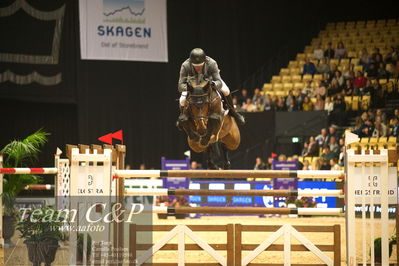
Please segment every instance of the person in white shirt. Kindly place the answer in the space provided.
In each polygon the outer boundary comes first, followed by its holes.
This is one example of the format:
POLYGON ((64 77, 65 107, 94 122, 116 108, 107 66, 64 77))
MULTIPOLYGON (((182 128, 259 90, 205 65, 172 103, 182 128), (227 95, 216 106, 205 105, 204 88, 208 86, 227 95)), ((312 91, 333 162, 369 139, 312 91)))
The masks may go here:
POLYGON ((313 58, 317 60, 322 60, 324 57, 324 51, 321 46, 321 43, 319 43, 316 48, 315 50, 314 48, 313 54, 313 58))

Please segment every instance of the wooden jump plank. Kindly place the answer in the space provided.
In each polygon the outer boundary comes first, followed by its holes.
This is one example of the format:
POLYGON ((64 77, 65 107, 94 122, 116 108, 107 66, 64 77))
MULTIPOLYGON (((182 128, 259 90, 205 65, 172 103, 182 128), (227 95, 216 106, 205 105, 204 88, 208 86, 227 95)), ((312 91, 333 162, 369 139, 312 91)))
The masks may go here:
MULTIPOLYGON (((302 232, 313 232, 317 233, 334 232, 334 226, 328 226, 314 225, 310 226, 304 225, 293 225, 293 226, 297 231, 302 232)), ((245 232, 274 232, 278 230, 281 226, 279 225, 242 225, 242 231, 245 232)))
MULTIPOLYGON (((191 251, 204 250, 197 244, 185 244, 185 250, 193 250, 191 251)), ((160 250, 164 251, 169 250, 178 250, 178 244, 165 244, 160 250)), ((218 250, 228 250, 228 248, 227 244, 209 244, 213 249, 218 250)), ((147 250, 153 246, 155 244, 136 244, 136 250, 147 250)))
MULTIPOLYGON (((201 231, 205 232, 210 231, 224 232, 227 231, 227 225, 185 225, 193 231, 201 231)), ((136 225, 136 231, 140 232, 141 231, 157 231, 155 232, 169 231, 176 227, 176 225, 136 225)))
MULTIPOLYGON (((269 246, 265 251, 284 251, 284 245, 282 244, 273 244, 269 246)), ((298 244, 292 244, 291 247, 291 251, 310 251, 304 245, 298 244)), ((314 245, 322 251, 329 252, 334 252, 334 245, 314 245)), ((242 244, 241 249, 244 250, 254 250, 260 244, 242 244)))

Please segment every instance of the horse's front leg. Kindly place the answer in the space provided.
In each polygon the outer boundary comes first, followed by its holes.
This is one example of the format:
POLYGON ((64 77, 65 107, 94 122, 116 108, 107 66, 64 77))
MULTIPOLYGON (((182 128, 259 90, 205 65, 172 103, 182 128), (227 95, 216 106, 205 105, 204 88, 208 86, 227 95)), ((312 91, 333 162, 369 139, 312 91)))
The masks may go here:
POLYGON ((217 134, 221 125, 222 119, 223 117, 219 114, 214 113, 209 116, 207 126, 207 131, 205 135, 201 138, 200 143, 203 146, 207 146, 213 134, 217 134))

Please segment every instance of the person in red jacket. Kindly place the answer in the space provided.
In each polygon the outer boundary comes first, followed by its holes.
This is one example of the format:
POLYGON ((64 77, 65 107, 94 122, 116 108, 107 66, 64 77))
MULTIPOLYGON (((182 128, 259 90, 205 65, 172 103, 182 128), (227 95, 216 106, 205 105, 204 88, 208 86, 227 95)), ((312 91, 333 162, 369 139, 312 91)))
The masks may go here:
POLYGON ((362 88, 366 86, 367 79, 366 79, 361 71, 357 71, 356 73, 356 77, 353 82, 353 86, 356 90, 362 88))

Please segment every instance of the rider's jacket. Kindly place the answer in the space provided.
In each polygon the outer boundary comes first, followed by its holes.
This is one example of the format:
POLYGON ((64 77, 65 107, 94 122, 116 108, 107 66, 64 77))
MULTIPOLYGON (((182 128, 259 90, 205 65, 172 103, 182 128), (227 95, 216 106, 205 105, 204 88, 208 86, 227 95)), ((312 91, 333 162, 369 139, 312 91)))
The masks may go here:
MULTIPOLYGON (((221 89, 222 85, 222 81, 219 73, 220 71, 219 69, 216 61, 210 57, 206 56, 205 64, 203 70, 203 72, 204 78, 208 78, 212 80, 215 84, 216 89, 221 89)), ((195 70, 191 64, 189 58, 182 63, 180 71, 180 75, 178 83, 178 88, 179 92, 187 91, 187 81, 188 77, 194 77, 198 75, 198 74, 195 70)))

